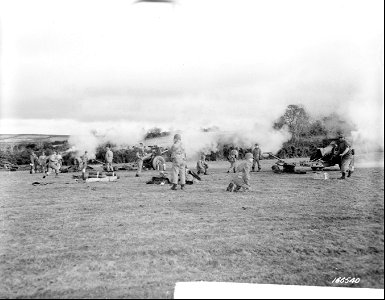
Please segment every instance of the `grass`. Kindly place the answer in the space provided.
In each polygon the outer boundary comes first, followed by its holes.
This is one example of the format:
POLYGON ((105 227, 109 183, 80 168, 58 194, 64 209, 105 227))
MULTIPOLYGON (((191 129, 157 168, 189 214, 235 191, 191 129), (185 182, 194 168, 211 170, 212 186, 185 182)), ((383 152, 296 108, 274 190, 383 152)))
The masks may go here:
POLYGON ((339 172, 329 172, 331 180, 315 180, 311 171, 306 174, 275 174, 269 169, 274 161, 263 161, 263 172, 251 174, 252 191, 247 193, 226 193, 225 189, 229 181, 229 174, 224 173, 229 164, 223 162, 211 163, 208 176, 204 176, 201 182, 187 187, 186 191, 171 191, 169 186, 149 185, 144 184, 156 171, 146 171, 141 178, 135 178, 135 172, 121 171, 119 182, 103 183, 79 183, 74 181, 71 174, 61 174, 59 178, 49 177, 44 181, 50 185, 32 186, 33 181, 43 181, 40 174, 31 175, 27 172, 0 172, 0 213, 0 297, 6 298, 171 298, 177 281, 215 281, 324 286, 346 286, 372 288, 384 288, 384 168, 358 168, 353 177, 347 181, 333 180, 340 176, 339 172), (335 277, 360 277, 359 284, 331 284, 335 277))

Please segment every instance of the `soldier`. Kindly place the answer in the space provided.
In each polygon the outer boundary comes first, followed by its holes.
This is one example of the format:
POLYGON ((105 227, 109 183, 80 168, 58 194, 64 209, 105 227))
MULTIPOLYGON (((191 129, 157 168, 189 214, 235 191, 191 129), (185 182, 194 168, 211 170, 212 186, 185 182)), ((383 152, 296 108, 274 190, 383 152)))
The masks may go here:
POLYGON ((338 179, 345 179, 346 174, 347 172, 347 177, 350 177, 354 170, 354 166, 353 153, 351 146, 346 140, 343 134, 339 134, 338 149, 338 153, 341 158, 340 167, 342 176, 338 179))
POLYGON ((203 173, 204 175, 208 175, 207 173, 208 165, 206 161, 205 160, 205 156, 206 158, 205 154, 201 154, 200 160, 198 160, 197 165, 197 174, 203 173))
POLYGON ((105 155, 106 165, 107 171, 113 171, 113 165, 112 167, 113 157, 113 153, 110 149, 110 147, 106 147, 106 151, 107 150, 105 155))
POLYGON ((58 162, 59 172, 61 168, 63 163, 63 159, 61 153, 58 153, 57 151, 57 155, 56 157, 58 162))
POLYGON ((236 170, 236 164, 238 157, 238 152, 236 148, 231 147, 228 159, 230 163, 230 166, 227 172, 229 174, 232 169, 235 174, 236 170))
POLYGON ((82 166, 82 161, 81 156, 78 155, 80 154, 76 154, 76 155, 73 160, 74 169, 77 171, 80 171, 82 166))
POLYGON ((47 155, 46 157, 44 150, 41 155, 40 155, 38 159, 40 168, 40 172, 43 173, 45 173, 47 169, 47 155))
POLYGON ((186 164, 186 155, 184 147, 181 141, 181 137, 180 134, 175 134, 174 137, 174 143, 171 148, 170 150, 171 154, 172 166, 172 190, 176 190, 177 188, 179 176, 180 176, 180 181, 181 189, 183 190, 186 183, 186 170, 185 172, 186 164))
POLYGON ((261 155, 261 149, 259 147, 259 143, 258 145, 256 142, 255 147, 252 152, 253 155, 253 159, 252 172, 256 171, 255 170, 255 166, 257 163, 258 168, 257 172, 259 172, 261 169, 260 163, 261 155))
POLYGON ((143 143, 140 143, 138 149, 136 153, 136 156, 138 167, 136 175, 136 177, 140 177, 143 167, 143 162, 144 158, 146 155, 145 151, 145 147, 144 147, 143 143))
POLYGON ((227 191, 232 192, 237 192, 242 188, 245 190, 250 190, 251 188, 249 183, 250 177, 250 170, 252 166, 253 160, 253 154, 251 153, 246 153, 245 158, 247 160, 243 162, 237 166, 236 170, 237 172, 230 183, 227 188, 227 191))
POLYGON ((58 152, 54 151, 53 152, 48 158, 48 169, 43 177, 44 178, 50 174, 52 170, 55 171, 55 176, 57 177, 59 173, 60 168, 59 163, 57 157, 57 153, 58 152))
POLYGON ((88 161, 88 151, 85 151, 83 155, 79 157, 78 161, 79 163, 79 170, 85 170, 87 169, 88 161))
POLYGON ((31 151, 30 158, 30 166, 31 166, 30 170, 30 174, 35 174, 33 173, 37 172, 38 160, 38 158, 34 151, 31 151))

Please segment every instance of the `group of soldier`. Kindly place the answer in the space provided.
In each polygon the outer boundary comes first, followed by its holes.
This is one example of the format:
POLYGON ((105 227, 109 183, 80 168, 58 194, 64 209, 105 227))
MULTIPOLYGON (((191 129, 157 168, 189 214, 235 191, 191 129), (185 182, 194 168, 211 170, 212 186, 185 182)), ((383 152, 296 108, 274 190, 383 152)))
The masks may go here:
MULTIPOLYGON (((256 143, 251 153, 253 158, 252 166, 251 171, 254 172, 255 170, 256 164, 257 166, 257 172, 261 171, 260 158, 261 160, 262 152, 258 143, 256 143)), ((239 153, 237 148, 232 147, 231 146, 230 151, 228 158, 229 163, 230 161, 230 166, 227 172, 228 173, 230 173, 230 171, 236 172, 237 160, 238 162, 239 157, 239 153)), ((246 156, 245 154, 245 159, 247 159, 246 156)))
MULTIPOLYGON (((226 191, 239 191, 240 189, 249 190, 250 188, 250 171, 255 171, 256 164, 258 173, 261 169, 260 161, 262 152, 257 143, 255 147, 251 153, 246 153, 245 157, 245 161, 243 161, 239 164, 237 163, 239 154, 237 148, 231 148, 228 159, 230 166, 227 172, 233 171, 235 173, 226 191)), ((174 139, 174 143, 170 149, 172 164, 172 178, 171 182, 172 184, 171 190, 177 190, 178 184, 180 184, 182 190, 184 189, 186 182, 186 161, 187 161, 185 149, 182 143, 180 134, 175 134, 174 139)), ((197 170, 198 174, 207 174, 208 165, 205 160, 205 156, 203 153, 197 163, 197 170)))
MULTIPOLYGON (((231 147, 228 158, 230 166, 226 173, 235 172, 227 188, 228 191, 250 190, 250 172, 257 172, 261 171, 261 166, 260 161, 262 152, 258 144, 255 144, 253 150, 245 154, 244 160, 238 163, 239 155, 237 148, 231 147)), ((180 134, 175 134, 173 144, 170 149, 171 159, 172 163, 171 176, 172 190, 176 190, 179 184, 182 190, 185 188, 186 180, 186 174, 188 173, 186 152, 180 134)), ((43 179, 53 172, 58 175, 62 165, 62 155, 54 150, 50 155, 46 156, 44 150, 39 157, 32 151, 30 156, 31 164, 31 173, 37 172, 40 167, 40 172, 44 173, 43 179)), ((340 162, 341 176, 339 179, 344 179, 351 176, 354 170, 354 153, 350 145, 341 133, 337 144, 338 154, 341 158, 340 162)), ((136 160, 138 167, 136 177, 140 177, 143 167, 143 161, 147 155, 143 143, 140 143, 136 153, 136 160)), ((205 155, 201 154, 196 166, 198 174, 202 174, 207 175, 208 165, 205 159, 205 155)), ((106 147, 105 160, 106 171, 114 171, 113 165, 113 153, 110 147, 106 147)), ((84 154, 76 158, 78 169, 85 171, 88 164, 88 153, 86 150, 84 154)))
POLYGON ((50 153, 50 154, 46 155, 45 151, 42 151, 41 155, 38 157, 34 151, 31 151, 30 158, 30 172, 31 174, 35 173, 39 170, 42 173, 44 173, 44 178, 53 172, 57 175, 59 174, 63 161, 62 155, 55 150, 50 153))
MULTIPOLYGON (((261 171, 261 166, 260 161, 262 154, 259 144, 256 144, 252 151, 245 154, 244 161, 238 164, 238 150, 235 148, 231 148, 228 158, 230 166, 226 173, 235 172, 227 188, 227 191, 232 192, 236 192, 242 189, 247 190, 251 190, 250 181, 250 172, 257 172, 261 171)), ((174 143, 171 148, 172 170, 172 190, 176 190, 179 182, 180 186, 183 191, 186 182, 185 178, 186 160, 186 153, 179 134, 174 135, 174 143)), ((337 179, 344 179, 351 176, 354 170, 354 151, 351 146, 346 140, 343 134, 340 134, 337 146, 337 151, 336 155, 340 155, 340 163, 341 177, 337 179)), ((203 154, 197 164, 198 173, 202 172, 206 175, 208 166, 203 154)))

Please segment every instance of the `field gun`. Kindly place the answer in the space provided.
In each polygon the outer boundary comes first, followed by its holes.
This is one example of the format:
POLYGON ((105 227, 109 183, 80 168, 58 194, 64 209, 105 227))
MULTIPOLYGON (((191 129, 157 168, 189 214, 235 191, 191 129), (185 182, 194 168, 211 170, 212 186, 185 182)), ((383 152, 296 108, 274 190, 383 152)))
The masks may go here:
POLYGON ((165 171, 166 169, 166 161, 163 155, 169 151, 168 149, 164 150, 161 150, 161 148, 157 146, 155 146, 151 148, 151 153, 147 154, 143 159, 143 166, 148 169, 161 170, 165 171))
POLYGON ((19 166, 10 162, 6 160, 1 160, 0 163, 0 167, 1 167, 7 170, 11 171, 15 171, 19 169, 19 166))
POLYGON ((274 172, 278 173, 282 172, 287 173, 293 173, 297 172, 295 170, 296 163, 288 163, 286 162, 282 159, 276 156, 271 152, 266 152, 262 154, 267 155, 274 158, 278 160, 272 168, 274 172), (280 167, 282 167, 282 171, 281 169, 280 167))
MULTIPOLYGON (((329 145, 323 148, 318 148, 310 157, 310 161, 301 161, 299 165, 310 167, 314 171, 320 171, 327 167, 332 167, 341 163, 341 158, 338 154, 338 147, 336 141, 332 140, 329 145)), ((354 149, 352 149, 352 153, 354 156, 354 149)))

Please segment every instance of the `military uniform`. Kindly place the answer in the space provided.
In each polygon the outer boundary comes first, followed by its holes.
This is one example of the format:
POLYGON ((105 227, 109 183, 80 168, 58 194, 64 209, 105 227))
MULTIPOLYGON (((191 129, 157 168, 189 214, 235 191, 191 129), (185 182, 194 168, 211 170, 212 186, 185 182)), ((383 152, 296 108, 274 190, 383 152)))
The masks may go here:
POLYGON ((79 164, 79 170, 84 170, 82 169, 86 170, 88 165, 88 156, 86 151, 84 154, 85 155, 80 156, 79 160, 78 158, 79 164))
POLYGON ((203 173, 203 174, 207 175, 208 164, 207 163, 205 160, 205 155, 201 155, 201 157, 199 161, 198 159, 197 166, 197 174, 203 173))
POLYGON ((61 169, 63 163, 63 159, 61 154, 57 154, 56 158, 57 158, 59 170, 61 169))
POLYGON ((38 158, 41 173, 45 173, 47 169, 47 158, 45 154, 43 152, 41 156, 39 156, 39 160, 38 158))
POLYGON ((38 161, 38 157, 37 156, 33 151, 30 156, 30 166, 31 166, 30 170, 30 174, 32 174, 36 172, 37 172, 38 161))
POLYGON ((236 149, 232 149, 230 152, 228 159, 230 163, 230 168, 228 170, 228 174, 232 169, 235 174, 236 170, 236 163, 238 158, 238 154, 239 155, 237 150, 236 149))
POLYGON ((48 169, 46 173, 46 177, 47 176, 53 171, 55 172, 56 176, 58 176, 60 168, 59 161, 58 163, 57 155, 54 153, 50 155, 48 159, 48 169))
POLYGON ((105 155, 106 165, 107 171, 113 171, 113 165, 112 167, 113 159, 113 152, 109 149, 108 149, 105 155))
POLYGON ((339 164, 342 175, 341 179, 344 179, 347 171, 348 175, 349 178, 354 170, 354 161, 353 152, 350 144, 344 139, 340 139, 338 143, 338 153, 341 157, 341 159, 340 164, 339 164), (343 156, 342 154, 348 149, 349 149, 343 156))
POLYGON ((252 152, 253 156, 253 160, 252 171, 255 171, 255 166, 257 163, 258 169, 259 172, 261 169, 260 163, 261 155, 262 153, 260 148, 259 147, 255 147, 252 152))
POLYGON ((242 188, 246 189, 246 190, 250 189, 250 182, 249 184, 250 176, 250 171, 252 166, 252 162, 248 161, 244 161, 236 167, 236 173, 233 177, 227 189, 227 191, 238 191, 242 188))
POLYGON ((180 183, 183 187, 186 183, 186 155, 184 147, 181 141, 177 140, 172 146, 170 150, 171 154, 172 164, 172 183, 174 186, 178 184, 178 178, 180 175, 180 183))
POLYGON ((145 151, 144 146, 140 146, 138 149, 138 152, 137 150, 136 155, 138 167, 136 175, 136 177, 139 177, 143 168, 143 160, 145 156, 145 151))

